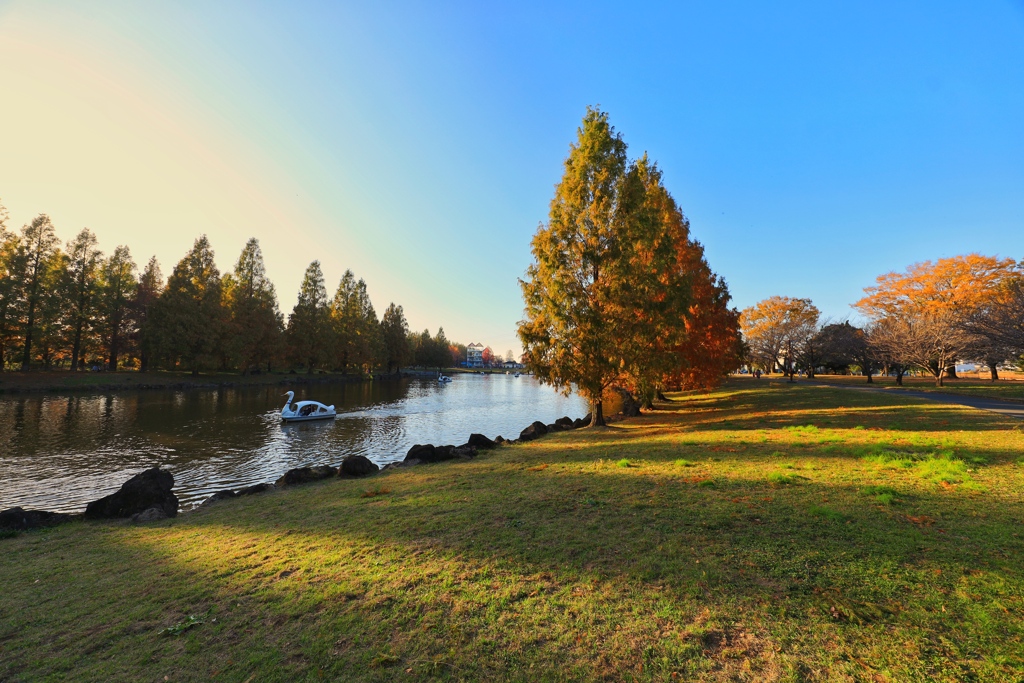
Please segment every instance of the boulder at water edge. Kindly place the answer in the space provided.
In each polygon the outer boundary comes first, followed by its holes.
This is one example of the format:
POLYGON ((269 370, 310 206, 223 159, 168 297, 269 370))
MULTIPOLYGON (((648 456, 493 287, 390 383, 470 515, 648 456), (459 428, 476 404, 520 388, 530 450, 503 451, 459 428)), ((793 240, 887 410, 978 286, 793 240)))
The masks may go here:
POLYGON ((291 486, 309 483, 335 476, 338 470, 330 466, 324 465, 325 466, 302 467, 289 470, 276 481, 275 486, 280 487, 291 486))
POLYGON ((520 432, 519 441, 528 441, 533 440, 547 433, 549 428, 540 421, 536 421, 520 432))
POLYGON ((379 467, 365 456, 359 455, 349 455, 343 460, 339 469, 339 476, 346 477, 360 477, 372 475, 379 471, 379 467))
POLYGON ((258 483, 238 490, 237 495, 241 496, 252 495, 269 491, 273 491, 276 488, 274 484, 266 483, 258 483))
POLYGON ((431 444, 415 444, 408 452, 404 460, 407 462, 415 460, 422 462, 434 462, 436 448, 431 444))
POLYGON ((567 416, 557 419, 554 424, 556 424, 559 428, 564 429, 570 429, 574 428, 574 421, 567 416))
POLYGON ((152 468, 136 475, 123 484, 118 491, 88 504, 84 515, 86 519, 103 519, 126 518, 154 507, 159 508, 169 517, 177 516, 179 504, 177 497, 171 492, 174 481, 173 476, 170 472, 156 468, 152 468))
POLYGON ((200 506, 205 506, 219 501, 238 497, 240 494, 229 489, 216 492, 204 501, 200 506))
POLYGON ((167 519, 167 515, 161 507, 151 507, 144 511, 133 515, 130 517, 130 521, 137 524, 162 520, 167 519))
POLYGON ((71 515, 39 510, 25 510, 20 507, 15 507, 0 512, 0 530, 18 531, 53 526, 72 520, 71 515))
POLYGON ((489 449, 496 446, 496 442, 481 434, 474 433, 469 436, 467 444, 475 447, 478 449, 489 449))

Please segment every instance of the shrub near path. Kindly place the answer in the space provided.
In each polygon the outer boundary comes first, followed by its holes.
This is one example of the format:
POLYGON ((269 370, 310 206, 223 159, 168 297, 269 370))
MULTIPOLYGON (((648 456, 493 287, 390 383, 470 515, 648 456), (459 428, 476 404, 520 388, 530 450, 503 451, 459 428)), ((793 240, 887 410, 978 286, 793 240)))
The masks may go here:
POLYGON ((470 462, 430 465, 385 473, 373 481, 337 480, 224 503, 151 526, 76 524, 0 541, 0 680, 392 681, 401 680, 1017 681, 1024 675, 1022 544, 1020 533, 1024 440, 1020 422, 958 407, 844 390, 736 381, 712 395, 676 396, 649 414, 605 428, 557 433, 527 444, 499 448, 470 462))

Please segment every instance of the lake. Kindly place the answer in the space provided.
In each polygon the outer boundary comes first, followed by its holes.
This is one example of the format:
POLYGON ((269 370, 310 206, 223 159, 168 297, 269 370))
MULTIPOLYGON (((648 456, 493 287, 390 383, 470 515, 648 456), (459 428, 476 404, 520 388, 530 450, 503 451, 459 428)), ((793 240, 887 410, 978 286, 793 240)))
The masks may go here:
POLYGON ((449 384, 413 379, 360 383, 132 392, 82 395, 0 396, 0 510, 15 506, 64 512, 82 512, 86 503, 114 491, 131 476, 154 465, 169 469, 175 477, 174 491, 186 510, 218 490, 274 480, 290 468, 318 464, 338 465, 345 455, 361 453, 380 465, 402 460, 413 443, 462 444, 472 432, 514 438, 534 419, 549 423, 565 415, 575 419, 588 413, 586 401, 575 395, 564 397, 528 376, 457 374, 449 384), (337 406, 337 420, 283 425, 278 415, 288 388, 296 390, 295 401, 310 399, 337 406))

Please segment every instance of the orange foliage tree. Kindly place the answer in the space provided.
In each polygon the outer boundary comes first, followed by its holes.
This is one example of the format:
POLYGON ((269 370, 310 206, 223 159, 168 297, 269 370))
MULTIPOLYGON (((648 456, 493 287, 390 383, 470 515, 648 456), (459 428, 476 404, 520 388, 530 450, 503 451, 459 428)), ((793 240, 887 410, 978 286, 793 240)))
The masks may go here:
POLYGON ((892 330, 903 331, 896 348, 901 348, 904 362, 927 369, 941 387, 944 374, 950 374, 957 360, 978 353, 986 346, 982 337, 971 330, 971 323, 979 311, 997 305, 1010 289, 1007 284, 1020 276, 1020 268, 1013 259, 1005 259, 974 253, 914 264, 901 273, 891 272, 878 277, 876 285, 865 288, 866 296, 853 305, 876 323, 885 322, 892 330))

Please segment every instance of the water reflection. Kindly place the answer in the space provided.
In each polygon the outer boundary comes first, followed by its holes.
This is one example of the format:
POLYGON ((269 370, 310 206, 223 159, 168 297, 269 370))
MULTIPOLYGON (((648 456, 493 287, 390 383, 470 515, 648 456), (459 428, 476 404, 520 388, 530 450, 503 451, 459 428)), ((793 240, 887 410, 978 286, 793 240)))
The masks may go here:
POLYGON ((463 443, 471 432, 512 437, 535 418, 549 423, 562 415, 581 417, 588 409, 578 396, 564 397, 528 377, 462 375, 450 384, 416 380, 297 387, 295 400, 312 399, 336 405, 340 416, 332 422, 283 424, 278 420, 284 389, 279 386, 180 391, 159 391, 80 396, 15 397, 0 399, 0 509, 16 505, 59 511, 80 511, 88 501, 111 492, 130 476, 154 464, 168 468, 175 474, 175 491, 186 508, 215 491, 276 479, 285 469, 309 464, 338 463, 346 454, 363 454, 380 465, 402 459, 412 443, 463 443))

